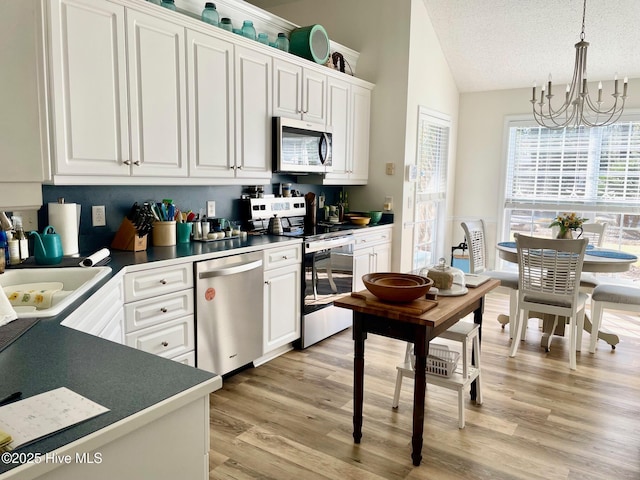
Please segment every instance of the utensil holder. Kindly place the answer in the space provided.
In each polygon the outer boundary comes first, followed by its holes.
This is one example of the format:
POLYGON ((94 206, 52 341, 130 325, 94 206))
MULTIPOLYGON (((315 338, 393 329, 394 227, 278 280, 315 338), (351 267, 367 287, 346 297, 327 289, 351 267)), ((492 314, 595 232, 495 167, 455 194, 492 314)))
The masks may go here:
POLYGON ((132 222, 127 218, 125 217, 111 244, 111 248, 119 250, 132 251, 136 252, 146 250, 147 246, 147 235, 139 236, 138 237, 136 229, 132 222))
POLYGON ((176 221, 157 221, 153 225, 152 236, 153 246, 176 246, 176 221))
POLYGON ((188 243, 191 241, 192 223, 176 223, 176 233, 177 243, 188 243))

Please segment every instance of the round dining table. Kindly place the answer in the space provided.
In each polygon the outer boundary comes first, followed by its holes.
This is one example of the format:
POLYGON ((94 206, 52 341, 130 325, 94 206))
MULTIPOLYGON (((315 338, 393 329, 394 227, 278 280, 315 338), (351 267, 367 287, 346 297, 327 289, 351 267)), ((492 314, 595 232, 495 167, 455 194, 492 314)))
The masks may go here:
MULTIPOLYGON (((598 248, 588 245, 584 258, 583 265, 583 272, 600 273, 616 273, 628 271, 631 265, 638 260, 637 256, 620 251, 598 248)), ((501 242, 497 244, 497 248, 500 258, 511 263, 517 263, 517 251, 515 242, 501 242)))
MULTIPOLYGON (((628 271, 633 263, 638 262, 638 257, 632 254, 615 250, 604 249, 588 245, 584 258, 583 265, 583 272, 596 273, 618 273, 628 271)), ((500 242, 496 246, 500 258, 508 262, 518 264, 517 251, 515 242, 510 241, 506 242, 500 242)), ((604 340, 614 348, 619 341, 619 337, 612 333, 600 330, 597 337, 604 340)), ((584 329, 591 334, 592 325, 587 315, 585 315, 584 329)), ((554 332, 549 332, 543 327, 544 334, 541 340, 541 346, 547 345, 547 337, 554 332)), ((500 315, 507 318, 499 318, 500 323, 504 324, 508 322, 508 316, 500 315)))

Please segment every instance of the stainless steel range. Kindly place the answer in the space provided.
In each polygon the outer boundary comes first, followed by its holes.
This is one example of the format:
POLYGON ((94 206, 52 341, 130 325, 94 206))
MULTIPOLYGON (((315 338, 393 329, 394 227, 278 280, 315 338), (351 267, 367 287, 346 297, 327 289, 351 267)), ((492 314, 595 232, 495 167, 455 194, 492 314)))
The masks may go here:
POLYGON ((304 197, 274 197, 270 198, 252 198, 244 199, 243 211, 248 227, 255 232, 267 232, 269 221, 276 214, 282 224, 282 235, 303 238, 303 259, 302 298, 301 338, 298 347, 305 348, 351 326, 353 316, 349 310, 334 307, 333 302, 336 298, 351 293, 353 285, 353 251, 354 239, 350 228, 339 225, 317 225, 305 231, 306 206, 304 197))

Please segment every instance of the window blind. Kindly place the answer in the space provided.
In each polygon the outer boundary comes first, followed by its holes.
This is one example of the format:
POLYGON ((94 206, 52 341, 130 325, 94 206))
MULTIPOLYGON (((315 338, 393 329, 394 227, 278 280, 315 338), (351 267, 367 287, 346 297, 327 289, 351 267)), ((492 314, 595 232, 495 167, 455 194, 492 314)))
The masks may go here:
POLYGON ((416 189, 416 194, 420 196, 420 201, 445 199, 447 178, 447 164, 450 126, 442 123, 435 118, 422 113, 419 120, 418 143, 418 175, 416 189))
POLYGON ((640 121, 626 121, 611 126, 593 128, 583 127, 552 130, 536 126, 512 126, 509 130, 509 146, 505 196, 505 208, 521 208, 581 210, 591 207, 600 211, 637 212, 640 207, 640 121))

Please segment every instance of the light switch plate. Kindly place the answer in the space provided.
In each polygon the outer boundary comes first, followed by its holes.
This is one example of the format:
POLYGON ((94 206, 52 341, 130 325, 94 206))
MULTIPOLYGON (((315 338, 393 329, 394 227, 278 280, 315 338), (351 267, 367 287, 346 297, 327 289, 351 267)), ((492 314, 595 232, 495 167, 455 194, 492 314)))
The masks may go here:
POLYGON ((391 162, 387 162, 389 163, 386 163, 386 175, 394 175, 395 173, 395 163, 391 162))
POLYGON ((105 205, 99 206, 92 206, 92 226, 97 227, 106 226, 106 216, 105 205))
POLYGON ((216 216, 215 201, 207 201, 207 216, 208 218, 212 218, 216 216))

